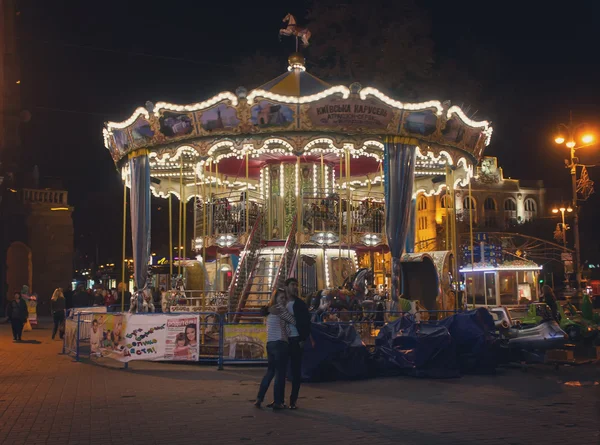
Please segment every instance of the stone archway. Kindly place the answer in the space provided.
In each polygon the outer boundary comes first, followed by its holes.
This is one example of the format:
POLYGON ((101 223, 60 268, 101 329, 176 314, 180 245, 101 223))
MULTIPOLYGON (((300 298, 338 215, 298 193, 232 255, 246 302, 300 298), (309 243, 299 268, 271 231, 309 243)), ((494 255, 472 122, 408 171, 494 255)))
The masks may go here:
POLYGON ((32 290, 32 253, 30 247, 22 242, 13 242, 7 250, 6 261, 7 268, 6 272, 7 292, 7 300, 12 299, 14 293, 20 291, 23 285, 27 285, 32 290))

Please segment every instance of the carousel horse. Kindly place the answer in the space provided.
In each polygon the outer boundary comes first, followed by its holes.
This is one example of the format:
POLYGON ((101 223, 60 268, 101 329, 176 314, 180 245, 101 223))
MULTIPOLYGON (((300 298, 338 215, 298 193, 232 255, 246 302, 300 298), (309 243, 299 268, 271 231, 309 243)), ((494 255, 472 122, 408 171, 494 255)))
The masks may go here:
POLYGON ((279 35, 282 36, 295 36, 301 39, 304 47, 307 47, 309 44, 309 40, 311 36, 311 32, 306 28, 299 27, 296 22, 295 17, 289 13, 284 17, 283 22, 286 23, 286 28, 280 30, 279 35))

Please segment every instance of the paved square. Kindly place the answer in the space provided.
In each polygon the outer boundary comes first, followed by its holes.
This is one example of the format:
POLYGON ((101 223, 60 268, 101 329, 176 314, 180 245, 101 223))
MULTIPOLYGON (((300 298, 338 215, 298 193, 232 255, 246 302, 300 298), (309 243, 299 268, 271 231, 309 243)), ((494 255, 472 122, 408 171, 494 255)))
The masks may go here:
POLYGON ((361 381, 307 384, 302 387, 298 411, 272 412, 267 409, 258 410, 252 406, 263 368, 231 367, 219 372, 214 366, 179 365, 133 362, 128 370, 120 369, 116 362, 74 362, 72 357, 60 355, 63 343, 51 340, 50 323, 41 323, 40 328, 23 334, 26 343, 13 344, 8 324, 0 324, 0 444, 197 444, 201 443, 220 444, 452 444, 475 445, 500 444, 600 444, 600 386, 593 383, 600 381, 600 366, 564 367, 557 371, 545 366, 532 367, 526 372, 516 369, 501 369, 496 376, 470 376, 449 380, 424 380, 406 377, 385 378, 361 381), (564 382, 580 382, 578 387, 564 382))

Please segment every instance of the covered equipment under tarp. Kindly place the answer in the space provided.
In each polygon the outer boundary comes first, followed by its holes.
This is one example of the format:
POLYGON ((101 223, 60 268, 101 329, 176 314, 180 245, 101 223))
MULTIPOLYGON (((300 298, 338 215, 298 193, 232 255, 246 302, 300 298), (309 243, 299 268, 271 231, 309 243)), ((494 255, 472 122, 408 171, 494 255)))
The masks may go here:
POLYGON ((315 346, 309 341, 305 342, 302 366, 302 380, 311 382, 365 378, 368 374, 368 368, 369 352, 351 323, 321 324, 312 323, 311 334, 315 346))
POLYGON ((456 350, 458 362, 462 373, 493 373, 497 365, 497 352, 495 348, 497 344, 496 338, 494 334, 495 328, 493 318, 487 309, 483 308, 479 308, 476 310, 455 314, 440 321, 438 325, 443 326, 447 328, 453 340, 456 350))
POLYGON ((378 334, 376 341, 376 353, 377 372, 381 374, 401 374, 419 377, 444 378, 460 377, 460 373, 453 341, 447 328, 441 325, 416 323, 411 315, 407 314, 395 321, 383 327, 378 334))

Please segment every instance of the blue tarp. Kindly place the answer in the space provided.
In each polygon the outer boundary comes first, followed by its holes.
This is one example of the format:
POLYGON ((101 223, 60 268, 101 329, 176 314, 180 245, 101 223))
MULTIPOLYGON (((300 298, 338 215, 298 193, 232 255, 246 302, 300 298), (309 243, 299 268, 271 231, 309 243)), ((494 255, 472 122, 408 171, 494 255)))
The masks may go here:
POLYGON ((369 352, 351 323, 319 324, 313 323, 311 327, 311 334, 315 347, 310 340, 305 342, 302 366, 302 380, 307 381, 326 381, 364 378, 368 376, 368 370, 369 352))
POLYGON ((442 325, 415 323, 411 315, 407 314, 397 320, 384 326, 380 331, 376 340, 376 347, 375 356, 378 374, 403 374, 417 377, 448 378, 459 377, 460 373, 453 341, 447 328, 442 325))
POLYGON ((484 307, 479 309, 455 314, 440 321, 438 324, 447 328, 454 342, 456 350, 458 362, 462 373, 493 373, 497 365, 496 338, 494 334, 495 330, 494 321, 490 313, 484 307))

